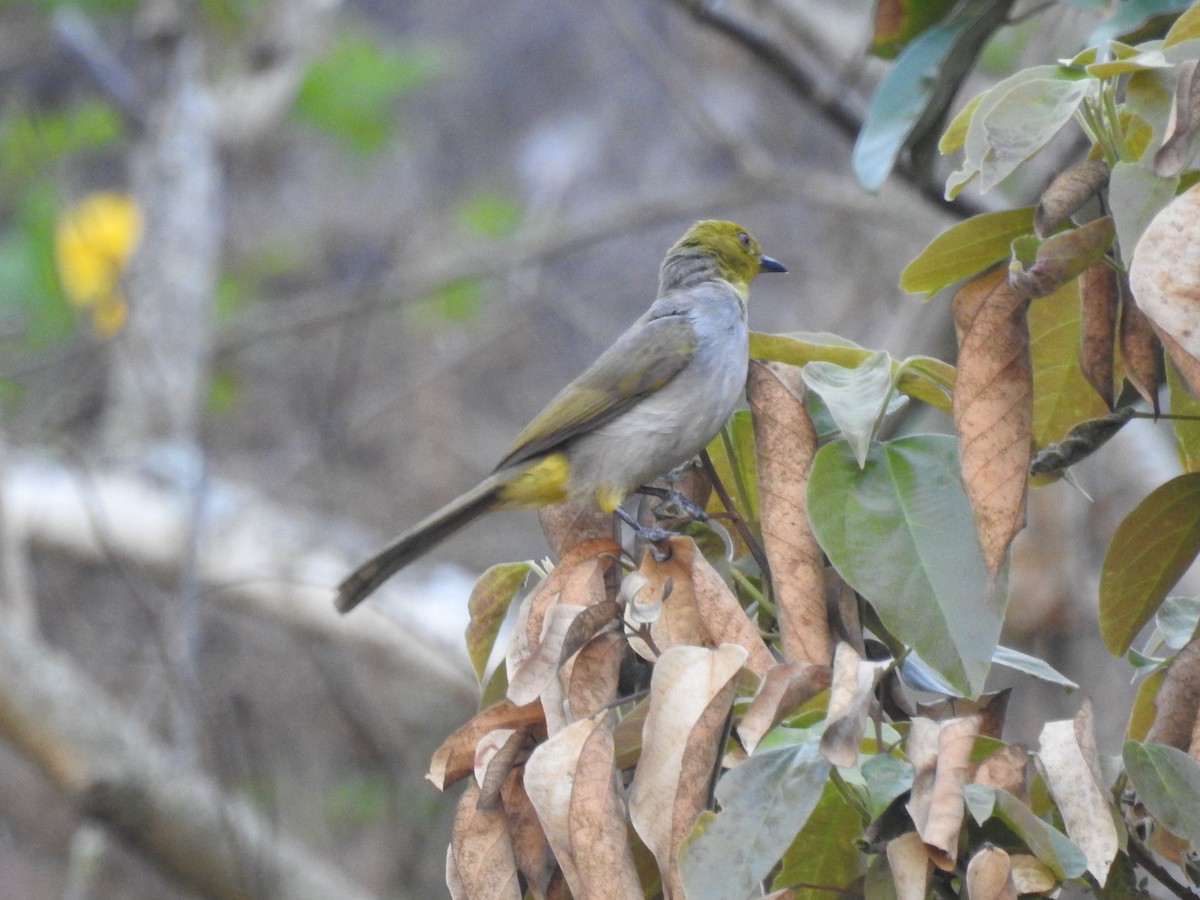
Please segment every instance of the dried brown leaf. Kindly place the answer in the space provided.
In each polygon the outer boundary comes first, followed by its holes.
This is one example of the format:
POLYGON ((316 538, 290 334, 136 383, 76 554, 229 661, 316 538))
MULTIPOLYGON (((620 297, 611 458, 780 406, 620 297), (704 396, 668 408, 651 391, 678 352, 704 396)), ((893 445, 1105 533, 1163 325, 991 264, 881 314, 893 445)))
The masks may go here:
POLYGON ((1079 361, 1082 374, 1105 402, 1110 410, 1114 407, 1115 395, 1114 377, 1119 297, 1115 272, 1104 261, 1092 263, 1080 276, 1080 311, 1081 323, 1079 349, 1079 361))
MULTIPOLYGON (((937 724, 936 760, 932 782, 927 789, 929 795, 917 803, 917 786, 915 782, 908 809, 934 864, 945 871, 952 871, 956 864, 958 838, 965 812, 963 791, 966 781, 970 754, 979 726, 979 715, 971 715, 937 724)), ((924 759, 919 773, 928 771, 928 762, 924 759)), ((927 745, 922 751, 928 755, 927 745)))
POLYGON ((1096 751, 1091 706, 1086 701, 1075 719, 1046 723, 1041 731, 1037 759, 1048 787, 1062 816, 1067 835, 1080 849, 1087 860, 1088 870, 1103 885, 1119 850, 1119 837, 1109 813, 1109 803, 1101 781, 1099 762, 1096 751))
POLYGON ((747 616, 729 587, 699 551, 691 537, 677 536, 669 540, 670 557, 661 564, 647 551, 636 574, 640 577, 627 576, 626 582, 634 587, 633 595, 627 597, 626 619, 634 624, 649 622, 652 648, 639 637, 631 634, 630 645, 644 658, 652 660, 671 647, 688 645, 712 648, 724 643, 735 643, 747 650, 748 658, 747 667, 761 677, 776 662, 754 624, 747 616), (652 614, 657 605, 657 615, 652 614))
POLYGON ((601 511, 592 501, 580 501, 552 505, 541 508, 538 512, 539 522, 555 558, 561 559, 578 544, 594 540, 613 540, 613 515, 601 511))
POLYGON ((483 809, 493 808, 498 804, 501 790, 510 773, 525 758, 527 733, 525 729, 496 729, 483 737, 476 746, 475 778, 480 790, 478 805, 483 809))
POLYGON ((908 832, 888 842, 886 852, 889 867, 891 871, 897 900, 926 900, 932 865, 925 847, 919 835, 914 832, 908 832))
POLYGON ((563 655, 563 645, 574 621, 585 611, 585 607, 558 603, 549 607, 543 619, 543 630, 536 644, 530 647, 531 651, 515 668, 510 667, 508 671, 508 699, 520 705, 530 703, 540 698, 558 673, 563 655))
POLYGON ((621 610, 620 605, 616 600, 606 599, 585 608, 581 614, 574 619, 563 641, 560 662, 565 663, 568 658, 576 653, 594 637, 601 630, 618 621, 621 610))
POLYGON ((1200 361, 1185 351, 1170 335, 1151 323, 1154 330, 1181 379, 1194 396, 1200 397, 1200 361))
POLYGON ((918 714, 939 721, 975 714, 980 714, 979 734, 998 739, 1003 730, 1011 689, 1007 688, 999 691, 986 693, 976 699, 949 697, 917 704, 918 714))
POLYGON ((1200 637, 1191 641, 1180 650, 1170 664, 1154 698, 1155 717, 1146 735, 1145 741, 1166 744, 1188 753, 1198 759, 1194 743, 1197 725, 1200 721, 1200 637))
POLYGON ((1034 219, 1034 231, 1039 238, 1044 238, 1067 221, 1108 183, 1110 172, 1108 165, 1101 159, 1088 160, 1068 168, 1057 176, 1043 194, 1035 210, 1034 219))
POLYGON ((843 767, 854 766, 858 761, 859 749, 867 718, 875 702, 875 689, 890 663, 864 661, 848 643, 840 642, 836 648, 832 667, 829 705, 820 744, 821 753, 831 764, 843 767))
POLYGON ((788 714, 828 687, 831 681, 831 670, 829 666, 800 661, 779 663, 768 670, 757 693, 739 722, 737 728, 741 742, 748 752, 752 753, 764 735, 788 714))
POLYGON ((991 573, 999 572, 1012 539, 1023 525, 1028 468, 1032 452, 1032 372, 1029 353, 1029 336, 1025 313, 1028 301, 1012 289, 1002 268, 972 279, 956 293, 952 305, 959 346, 958 364, 952 404, 965 488, 972 506, 985 564, 991 573))
POLYGON ((535 810, 526 793, 523 780, 524 769, 513 769, 501 789, 501 799, 517 868, 523 876, 534 900, 545 900, 554 866, 549 844, 535 810))
POLYGON ((544 735, 544 716, 540 705, 533 703, 523 706, 518 706, 510 701, 505 700, 478 713, 448 736, 431 757, 430 770, 426 776, 440 791, 473 772, 475 763, 477 743, 487 734, 497 729, 531 727, 535 738, 544 735))
POLYGON ((1200 356, 1200 186, 1194 186, 1178 196, 1154 217, 1138 241, 1129 270, 1129 282, 1138 307, 1157 325, 1193 356, 1200 356))
POLYGON ((1158 392, 1163 380, 1161 361, 1161 344, 1148 318, 1139 307, 1129 286, 1127 278, 1118 277, 1118 282, 1121 305, 1119 328, 1119 338, 1121 355, 1127 379, 1157 414, 1159 410, 1158 392))
POLYGON ((580 890, 571 885, 575 896, 582 898, 624 897, 637 898, 642 894, 629 839, 628 814, 615 769, 615 751, 610 717, 605 716, 584 741, 575 771, 569 809, 572 845, 576 867, 582 880, 580 890))
POLYGON ((832 640, 826 611, 823 554, 812 533, 805 507, 808 476, 817 442, 815 430, 803 402, 804 388, 797 367, 751 360, 746 391, 754 426, 761 527, 777 608, 783 658, 829 665, 832 657, 832 640))
POLYGON ((684 897, 677 865, 677 850, 705 805, 712 773, 719 757, 720 740, 734 695, 738 673, 749 657, 741 645, 725 644, 714 650, 691 646, 678 646, 664 652, 656 665, 651 684, 650 705, 645 724, 641 757, 630 788, 630 816, 636 831, 658 861, 667 897, 684 897))
POLYGON ((569 713, 572 718, 579 719, 594 716, 616 699, 621 665, 627 646, 626 638, 620 634, 607 632, 597 635, 578 652, 570 669, 566 693, 569 713))
POLYGON ((452 830, 451 845, 454 872, 465 896, 477 900, 521 900, 521 891, 505 814, 499 809, 478 809, 479 789, 472 780, 458 802, 452 830))
POLYGON ((981 849, 973 855, 967 867, 966 878, 967 896, 974 900, 1017 900, 1018 893, 1012 877, 1012 865, 1008 852, 989 843, 985 843, 981 849))

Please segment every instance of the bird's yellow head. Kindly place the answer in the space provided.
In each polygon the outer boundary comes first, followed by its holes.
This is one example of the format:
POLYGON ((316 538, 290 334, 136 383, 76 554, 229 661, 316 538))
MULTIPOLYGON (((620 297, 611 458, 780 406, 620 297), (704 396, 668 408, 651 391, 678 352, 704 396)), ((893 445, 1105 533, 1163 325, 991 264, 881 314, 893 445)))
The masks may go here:
POLYGON ((662 290, 678 289, 708 278, 719 277, 728 281, 744 293, 749 281, 759 272, 787 272, 783 265, 762 253, 759 243, 741 225, 723 220, 702 220, 695 223, 670 250, 663 264, 661 282, 662 290))

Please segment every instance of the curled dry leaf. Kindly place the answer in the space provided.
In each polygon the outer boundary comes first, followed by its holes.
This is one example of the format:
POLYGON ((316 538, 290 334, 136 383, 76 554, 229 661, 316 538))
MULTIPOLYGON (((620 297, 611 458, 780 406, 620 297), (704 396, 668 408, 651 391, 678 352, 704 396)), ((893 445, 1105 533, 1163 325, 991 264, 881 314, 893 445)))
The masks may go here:
POLYGON ((1163 380, 1161 365, 1161 344, 1150 321, 1135 301, 1127 279, 1118 276, 1121 305, 1119 328, 1119 341, 1122 359, 1127 379, 1157 414, 1159 410, 1158 392, 1163 380))
POLYGON ((426 777, 440 790, 468 775, 474 770, 477 744, 484 736, 497 729, 520 729, 528 725, 535 739, 545 734, 544 715, 539 704, 533 703, 523 706, 518 706, 510 701, 505 700, 478 713, 448 736, 434 753, 426 777))
POLYGON ((832 764, 843 767, 854 766, 858 761, 859 748, 867 718, 875 701, 875 688, 889 666, 889 662, 872 662, 863 660, 849 644, 842 642, 836 648, 832 669, 829 706, 820 743, 821 755, 832 764))
POLYGON ((1009 265, 1009 282, 1020 295, 1031 298, 1046 297, 1075 279, 1089 266, 1103 257, 1111 246, 1116 234, 1112 217, 1105 216, 1051 236, 1039 244, 1035 238, 1017 240, 1013 246, 1017 256, 1009 265))
POLYGON ((1080 331, 1079 358, 1081 373, 1112 410, 1115 399, 1114 369, 1119 301, 1116 274, 1108 264, 1100 260, 1090 266, 1079 276, 1081 326, 1080 331))
POLYGON ((1004 561, 1010 542, 1024 524, 1027 472, 1032 452, 1032 373, 1029 351, 1029 335, 1025 314, 1028 301, 1012 290, 1003 269, 996 269, 965 284, 955 295, 952 306, 959 347, 959 356, 952 406, 966 492, 971 503, 985 563, 990 573, 997 574, 1004 561))
POLYGON ((1075 719, 1047 723, 1041 731, 1037 759, 1048 787, 1062 816, 1067 835, 1085 855, 1088 871, 1103 885, 1119 850, 1119 837, 1109 812, 1109 803, 1101 783, 1099 762, 1096 751, 1090 702, 1085 702, 1075 719))
POLYGON ((1190 355, 1200 358, 1200 184, 1179 195, 1150 222, 1137 244, 1129 270, 1129 280, 1137 305, 1148 318, 1169 335, 1190 355))
POLYGON ((910 750, 909 759, 917 770, 912 793, 907 808, 934 864, 945 871, 952 871, 956 863, 958 839, 965 811, 963 791, 966 781, 970 754, 979 726, 979 715, 971 715, 937 724, 922 718, 915 719, 908 739, 912 741, 917 722, 930 723, 921 727, 917 759, 910 750))
POLYGON ((636 635, 630 635, 630 646, 645 659, 653 660, 671 647, 684 645, 714 647, 724 643, 737 643, 748 652, 747 668, 762 678, 776 660, 728 586, 702 555, 690 537, 678 536, 669 540, 670 557, 661 564, 647 551, 638 571, 625 579, 635 586, 634 594, 628 597, 626 619, 634 624, 648 622, 652 648, 636 635))
POLYGON ((452 829, 451 846, 454 880, 462 888, 462 896, 484 900, 521 900, 521 891, 505 814, 501 809, 482 809, 478 808, 479 788, 471 781, 459 801, 452 829))
POLYGON ((914 832, 908 832, 888 842, 886 852, 888 862, 891 872, 897 900, 926 900, 932 865, 920 836, 914 832))
POLYGON ((1034 214, 1034 230, 1038 237, 1044 238, 1068 220, 1107 184, 1110 174, 1109 166, 1103 160, 1095 159, 1082 162, 1066 169, 1053 180, 1040 199, 1034 214))
POLYGON ((816 433, 803 402, 803 385, 797 367, 751 360, 746 392, 754 427, 762 535, 777 606, 781 645, 785 659, 807 661, 827 665, 832 659, 832 642, 825 601, 823 554, 809 526, 805 505, 809 470, 816 447, 816 433))
POLYGON ((525 787, 573 895, 580 898, 603 897, 638 897, 641 893, 627 832, 625 806, 617 787, 610 716, 605 715, 572 723, 537 748, 531 756, 525 770, 525 787))
POLYGON ((492 808, 497 805, 503 784, 525 753, 526 729, 496 729, 483 737, 476 746, 475 778, 480 790, 478 805, 482 808, 492 808))
POLYGON ((985 843, 981 849, 973 855, 967 867, 966 878, 967 895, 973 900, 1017 900, 1018 894, 1012 875, 1012 865, 1008 852, 989 843, 985 843))
POLYGON ((747 752, 752 753, 764 735, 788 714, 828 687, 831 681, 831 670, 829 666, 799 661, 779 663, 768 670, 756 695, 746 710, 737 726, 738 734, 747 752))
POLYGON ((568 669, 559 676, 567 678, 566 696, 569 718, 578 719, 594 716, 607 707, 616 699, 617 695, 621 664, 627 647, 627 641, 622 634, 608 632, 597 635, 581 649, 568 669))
POLYGON ((1135 409, 1131 406, 1125 406, 1102 418, 1083 421, 1072 427, 1061 441, 1048 444, 1036 453, 1030 464, 1030 475, 1050 475, 1061 471, 1085 459, 1111 439, 1133 416, 1135 409))
POLYGON ((558 673, 561 663, 564 643, 573 623, 587 607, 558 603, 549 607, 543 619, 543 630, 536 644, 529 646, 532 651, 517 665, 508 669, 508 699, 515 703, 522 705, 536 701, 558 673))
POLYGON ((713 771, 718 759, 725 719, 732 704, 738 673, 747 661, 749 653, 740 645, 724 644, 714 650, 691 646, 677 646, 665 651, 656 664, 652 680, 640 760, 630 788, 630 818, 638 834, 657 859, 667 897, 684 897, 677 861, 679 846, 704 808, 713 771))
POLYGON ((524 786, 524 768, 511 770, 501 790, 501 800, 516 864, 535 900, 544 900, 555 866, 545 834, 524 786))
POLYGON ((605 573, 619 556, 620 547, 610 539, 593 539, 573 546, 540 584, 536 586, 522 602, 506 655, 506 666, 511 690, 514 677, 526 660, 538 653, 543 642, 548 612, 559 604, 583 608, 606 599, 605 573))
POLYGON ((1200 762, 1200 638, 1194 638, 1178 652, 1170 664, 1154 698, 1154 718, 1145 738, 1146 742, 1165 744, 1186 752, 1200 762))

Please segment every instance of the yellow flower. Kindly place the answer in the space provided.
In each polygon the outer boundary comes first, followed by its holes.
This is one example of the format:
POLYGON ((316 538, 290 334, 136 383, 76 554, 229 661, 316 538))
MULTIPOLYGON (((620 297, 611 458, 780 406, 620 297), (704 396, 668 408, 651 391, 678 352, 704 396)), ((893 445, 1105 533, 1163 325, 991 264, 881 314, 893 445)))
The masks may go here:
POLYGON ((57 269, 64 292, 72 305, 91 314, 94 331, 101 336, 111 335, 123 326, 127 311, 126 300, 119 288, 120 279, 130 256, 140 240, 142 228, 140 211, 131 196, 112 192, 98 192, 89 195, 75 206, 60 215, 55 232, 55 252, 57 269))

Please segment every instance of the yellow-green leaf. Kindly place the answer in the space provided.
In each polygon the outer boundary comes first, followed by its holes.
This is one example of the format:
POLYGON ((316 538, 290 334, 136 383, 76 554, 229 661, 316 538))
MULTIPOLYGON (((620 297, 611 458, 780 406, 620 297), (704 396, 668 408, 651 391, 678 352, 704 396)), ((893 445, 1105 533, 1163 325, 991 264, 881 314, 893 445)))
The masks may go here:
POLYGON ((963 146, 971 120, 982 99, 988 91, 983 91, 971 99, 955 116, 946 129, 938 143, 938 151, 944 155, 954 152, 963 146))
POLYGON ((1079 284, 1077 279, 1069 282, 1052 294, 1031 303, 1028 313, 1034 384, 1033 434, 1035 445, 1039 448, 1062 440, 1070 429, 1081 421, 1099 418, 1108 414, 1109 410, 1104 401, 1083 376, 1079 362, 1080 317, 1079 284))
POLYGON ((1171 26, 1163 40, 1162 47, 1166 48, 1191 39, 1200 38, 1200 6, 1192 6, 1181 15, 1171 26))
POLYGON ((1156 612, 1169 591, 1195 559, 1200 547, 1200 473, 1185 473, 1156 488, 1120 523, 1107 550, 1102 569, 1099 590, 1099 626, 1106 646, 1113 654, 1123 654, 1144 625, 1156 612))
POLYGON ((1200 471, 1200 399, 1193 395, 1183 381, 1177 368, 1168 356, 1166 363, 1166 372, 1169 391, 1169 411, 1174 416, 1189 416, 1194 418, 1188 419, 1172 419, 1171 424, 1174 431, 1176 448, 1181 464, 1185 471, 1192 472, 1200 471))
POLYGON ((494 565, 483 573, 473 587, 468 604, 470 618, 466 631, 466 648, 477 678, 481 681, 498 632, 513 598, 533 566, 529 561, 504 563, 494 565))
POLYGON ((938 235, 901 273, 900 288, 910 293, 924 293, 927 299, 940 290, 954 283, 976 275, 1009 256, 1011 243, 1019 237, 1033 232, 1033 206, 1020 209, 981 214, 955 225, 938 235))

